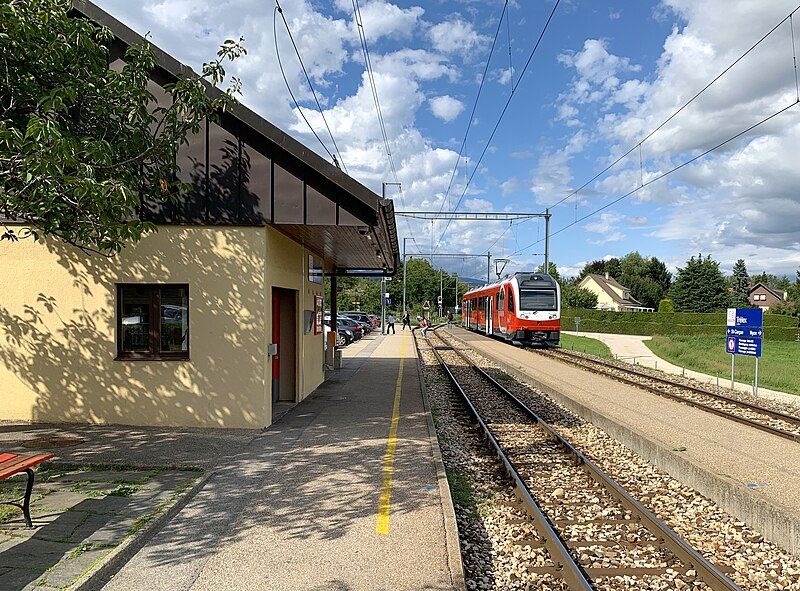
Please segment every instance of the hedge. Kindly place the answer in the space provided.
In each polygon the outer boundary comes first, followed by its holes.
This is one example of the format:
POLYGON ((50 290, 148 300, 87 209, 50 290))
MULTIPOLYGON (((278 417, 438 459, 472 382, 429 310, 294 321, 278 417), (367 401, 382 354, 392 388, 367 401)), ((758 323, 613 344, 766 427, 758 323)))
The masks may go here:
MULTIPOLYGON (((636 312, 618 312, 582 309, 566 309, 562 315, 562 330, 575 331, 574 316, 581 317, 580 332, 596 332, 650 336, 657 335, 701 335, 724 336, 726 331, 726 316, 725 312, 715 313, 676 313, 672 314, 636 312)), ((764 314, 765 339, 775 341, 795 341, 800 330, 797 318, 774 314, 764 314)))

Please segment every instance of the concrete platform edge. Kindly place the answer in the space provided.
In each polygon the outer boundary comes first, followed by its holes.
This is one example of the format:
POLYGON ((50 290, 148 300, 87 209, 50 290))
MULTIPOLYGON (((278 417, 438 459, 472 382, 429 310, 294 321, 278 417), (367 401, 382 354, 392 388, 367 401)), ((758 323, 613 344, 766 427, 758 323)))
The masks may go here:
MULTIPOLYGON (((460 549, 460 541, 454 507, 446 474, 435 424, 433 420, 431 407, 423 376, 422 364, 415 338, 415 352, 417 371, 427 422, 430 442, 436 473, 438 487, 442 508, 446 541, 447 558, 451 581, 454 591, 466 591, 466 583, 460 549)), ((412 339, 415 334, 412 330, 412 339)))
MULTIPOLYGON (((693 488, 719 505, 722 509, 759 532, 767 539, 795 555, 800 556, 800 515, 757 497, 753 492, 721 476, 709 472, 704 468, 680 456, 675 452, 648 439, 643 435, 572 399, 568 395, 540 382, 519 367, 503 361, 484 351, 478 351, 483 356, 514 377, 531 385, 550 396, 563 406, 601 429, 658 468, 665 471, 680 482, 693 488)), ((453 334, 449 335, 465 347, 470 347, 469 343, 453 334)))
POLYGON ((69 591, 98 591, 138 552, 192 500, 204 487, 208 481, 217 471, 209 469, 200 479, 185 491, 179 495, 175 502, 140 530, 125 540, 100 561, 99 565, 80 580, 68 588, 69 591))

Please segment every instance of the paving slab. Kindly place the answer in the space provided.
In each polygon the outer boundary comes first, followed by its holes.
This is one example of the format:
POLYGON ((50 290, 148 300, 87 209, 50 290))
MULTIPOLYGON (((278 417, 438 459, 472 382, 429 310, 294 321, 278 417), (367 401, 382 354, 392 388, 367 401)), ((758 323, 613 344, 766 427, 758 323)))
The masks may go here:
POLYGON ((436 590, 453 589, 458 573, 453 573, 448 558, 448 536, 431 439, 412 338, 407 335, 369 336, 347 355, 343 371, 334 373, 313 395, 295 407, 227 462, 227 469, 218 471, 192 501, 106 584, 106 591, 168 589, 176 591, 231 590, 436 590), (387 445, 394 409, 401 359, 403 366, 397 421, 397 437, 391 470, 387 472, 387 445), (387 491, 387 474, 392 474, 387 533, 378 532, 381 495, 387 491))

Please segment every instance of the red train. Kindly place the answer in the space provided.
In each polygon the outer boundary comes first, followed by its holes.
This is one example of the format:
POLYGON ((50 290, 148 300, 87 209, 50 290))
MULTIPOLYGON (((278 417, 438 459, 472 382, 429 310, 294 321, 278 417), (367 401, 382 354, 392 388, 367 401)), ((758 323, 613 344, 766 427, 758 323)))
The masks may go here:
POLYGON ((464 327, 475 331, 528 345, 535 344, 554 347, 559 345, 561 306, 560 287, 557 281, 547 274, 537 273, 517 273, 496 283, 471 290, 462 296, 464 327))

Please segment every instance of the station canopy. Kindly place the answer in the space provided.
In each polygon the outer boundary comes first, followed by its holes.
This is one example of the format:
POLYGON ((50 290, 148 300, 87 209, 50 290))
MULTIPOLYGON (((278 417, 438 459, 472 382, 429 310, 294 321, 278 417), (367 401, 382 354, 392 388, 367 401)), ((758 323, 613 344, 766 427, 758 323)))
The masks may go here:
MULTIPOLYGON (((359 273, 393 274, 399 266, 399 251, 393 205, 293 138, 243 105, 238 104, 215 121, 205 121, 200 133, 190 136, 177 155, 181 181, 193 187, 174 202, 151 201, 142 203, 142 217, 161 225, 272 226, 321 258, 325 272, 340 274, 359 273)), ((115 35, 110 48, 110 68, 121 70, 127 46, 149 42, 91 2, 73 0, 74 13, 106 27, 115 35)), ((148 89, 162 107, 171 99, 162 87, 182 77, 194 75, 191 69, 151 44, 155 53, 157 65, 151 76, 148 89)), ((215 97, 220 91, 209 87, 208 92, 215 97)))

